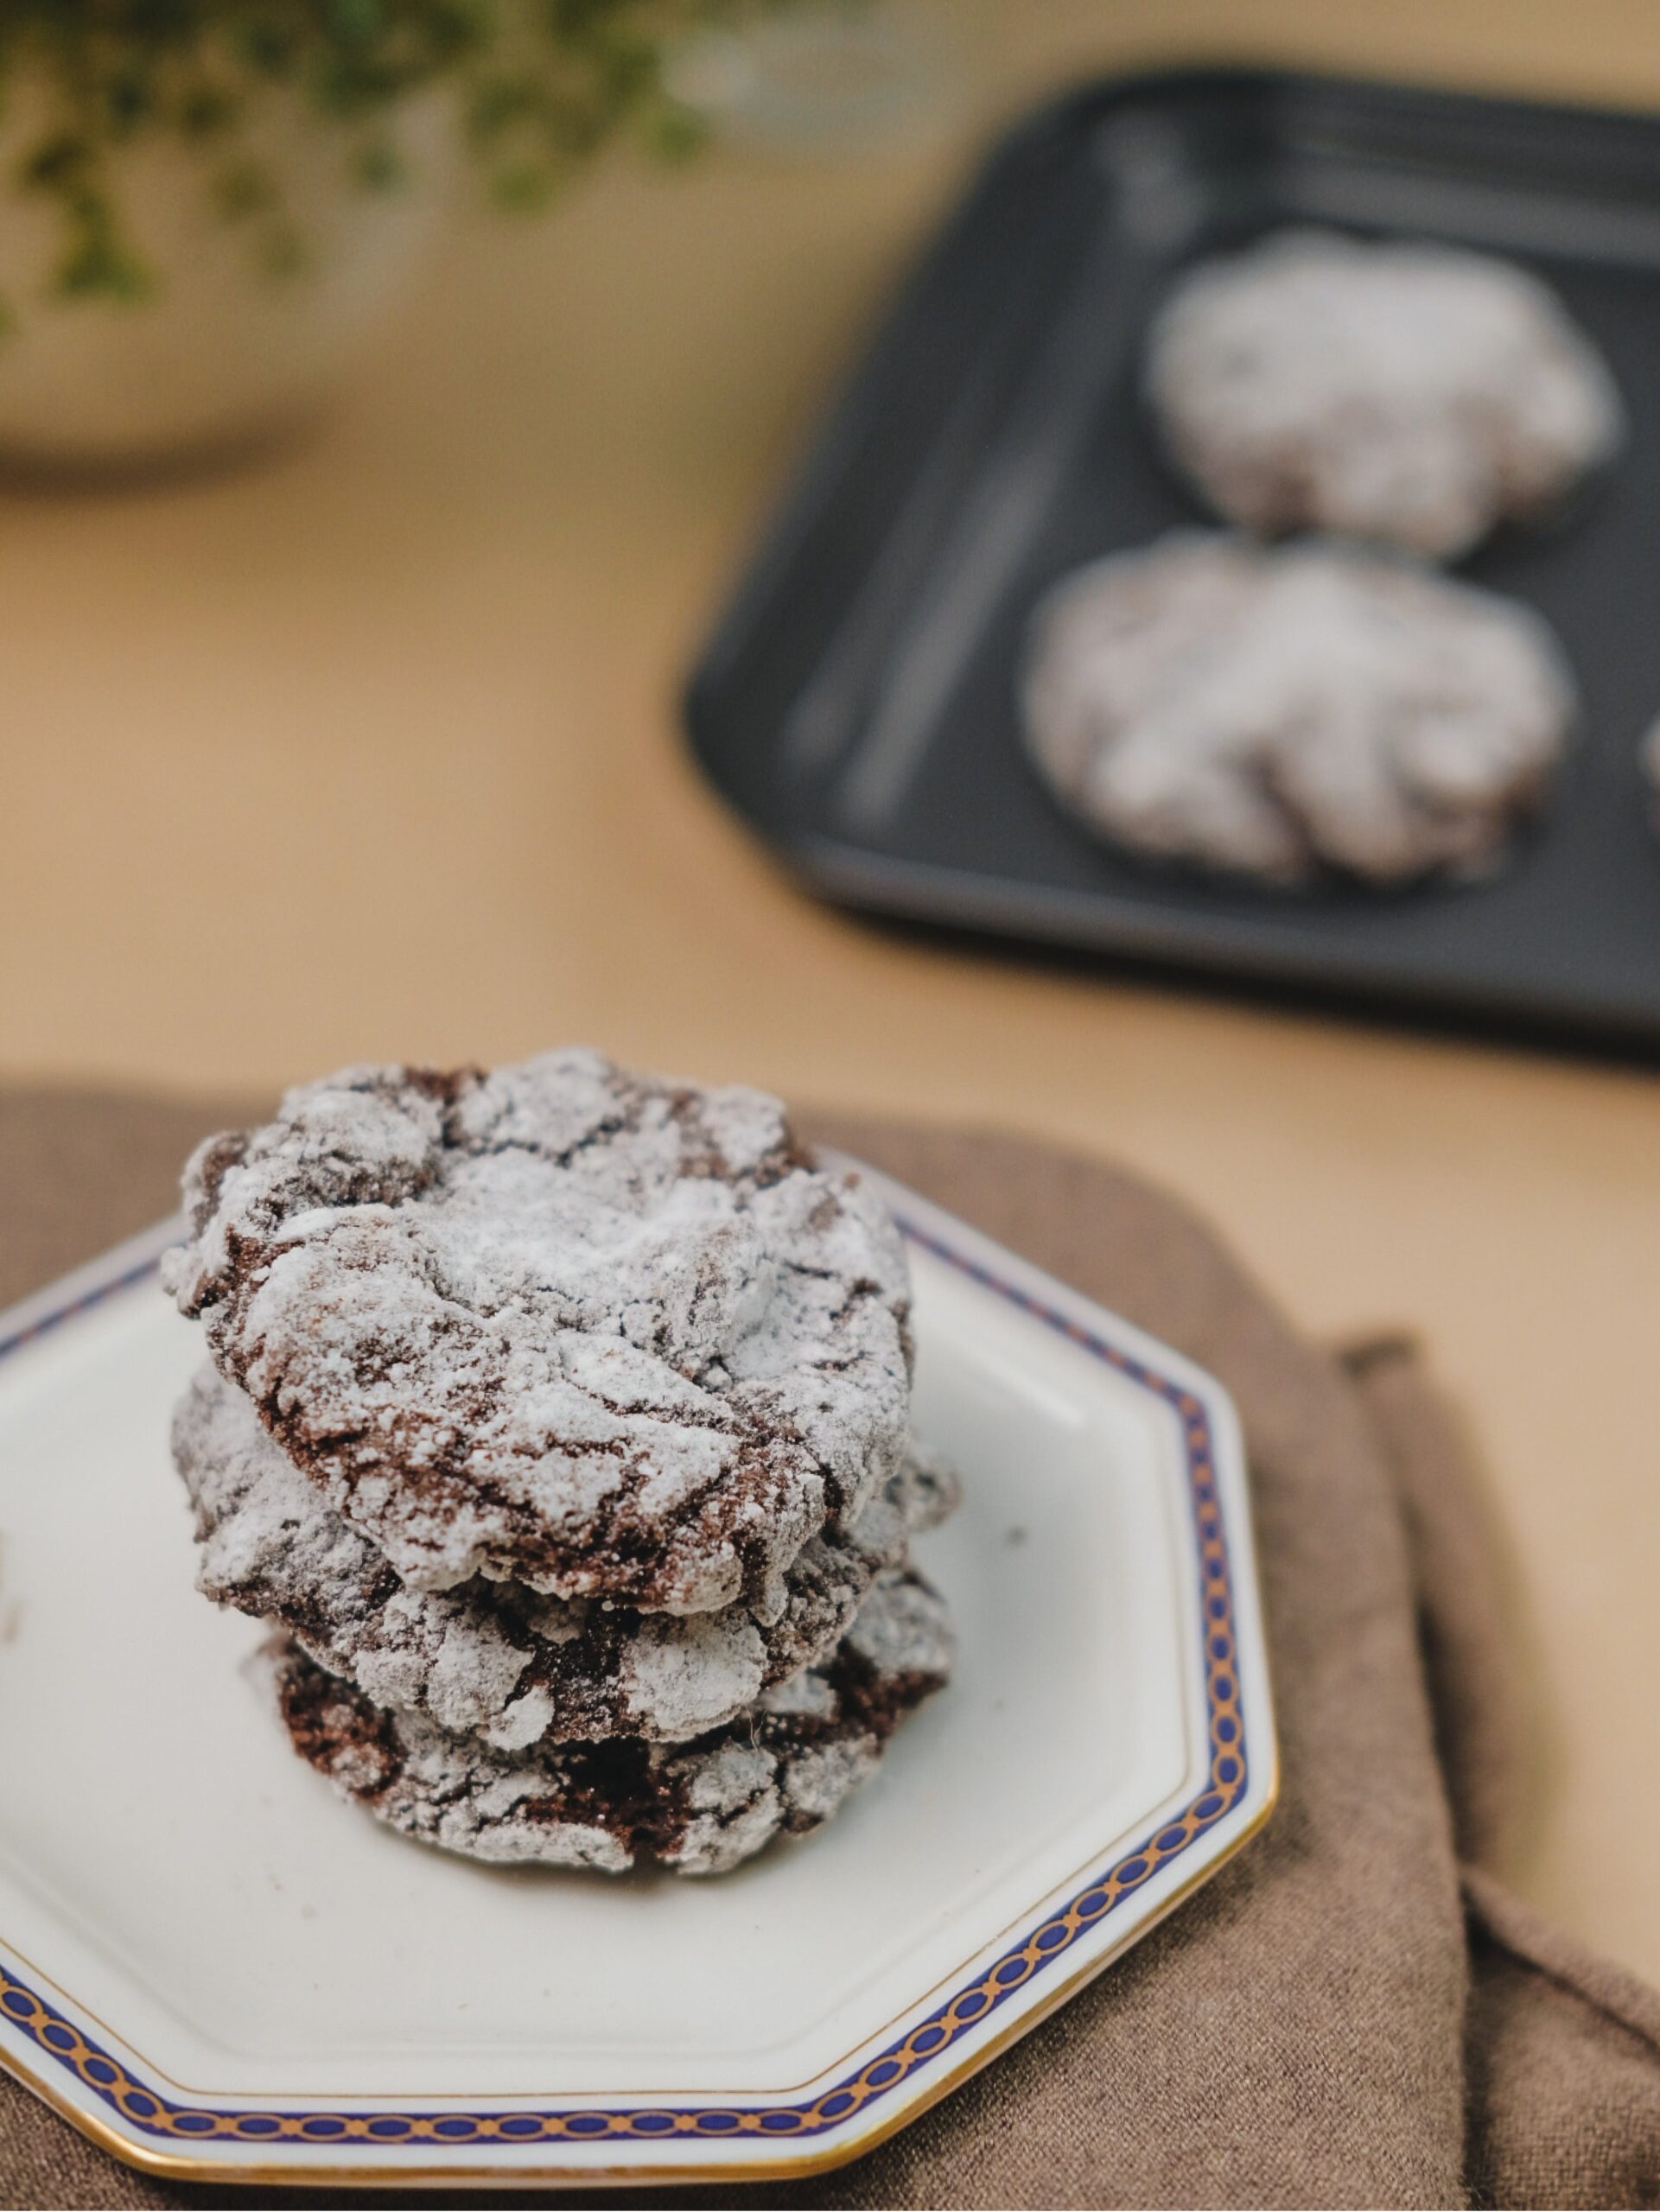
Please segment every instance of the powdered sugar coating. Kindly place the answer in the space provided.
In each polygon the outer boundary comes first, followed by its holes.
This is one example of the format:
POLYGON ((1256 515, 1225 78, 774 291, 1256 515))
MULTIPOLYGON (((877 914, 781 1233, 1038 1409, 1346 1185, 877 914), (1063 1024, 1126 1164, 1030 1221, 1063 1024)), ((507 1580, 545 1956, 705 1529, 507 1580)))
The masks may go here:
POLYGON ((1439 871, 1471 875, 1491 867, 1518 821, 1540 805, 1577 713, 1572 680, 1551 632, 1531 610, 1386 557, 1319 540, 1274 550, 1222 533, 1175 532, 1145 550, 1110 557, 1062 580, 1034 616, 1023 702, 1027 747, 1051 789, 1094 830, 1151 855, 1295 884, 1326 868, 1383 884, 1439 871))
POLYGON ((778 1101, 744 1088, 705 1090, 629 1075, 595 1052, 568 1050, 496 1071, 353 1069, 289 1093, 270 1125, 208 1141, 187 1167, 189 1237, 164 1262, 163 1280, 184 1313, 202 1318, 211 1356, 339 1514, 373 1540, 407 1586, 443 1591, 481 1573, 566 1598, 607 1597, 677 1614, 710 1611, 745 1599, 763 1618, 783 1608, 785 1568, 822 1526, 850 1523, 898 1467, 909 1422, 908 1289, 901 1244, 887 1213, 857 1175, 817 1171, 799 1153, 778 1101))
POLYGON ((1559 503, 1577 481, 1619 448, 1625 413, 1607 367, 1547 286, 1513 264, 1432 243, 1369 243, 1327 232, 1298 230, 1276 233, 1242 255, 1204 263, 1180 283, 1152 327, 1146 380, 1172 453, 1224 516, 1268 533, 1308 528, 1383 541, 1433 559, 1455 558, 1504 518, 1530 518, 1559 503))
POLYGON ((722 1724, 836 1643, 878 1573, 902 1560, 909 1535, 934 1525, 956 1504, 957 1478, 936 1456, 918 1446, 847 1530, 815 1536, 785 1570, 786 1605, 776 1621, 760 1621, 745 1605, 684 1618, 550 1598, 481 1577, 442 1594, 406 1589, 372 1543, 338 1516, 262 1427, 250 1402, 210 1366, 194 1382, 174 1416, 174 1454, 196 1509, 200 1589, 215 1601, 281 1624, 328 1671, 353 1681, 377 1705, 426 1715, 443 1728, 512 1751, 544 1741, 631 1734, 678 1742, 722 1724))
POLYGON ((913 1575, 890 1569, 871 1588, 853 1632, 836 1652, 735 1723, 685 1745, 646 1745, 637 1738, 505 1754, 447 1733, 423 1716, 387 1712, 289 1645, 273 1655, 278 1706, 296 1749, 342 1793, 406 1834, 478 1859, 620 1871, 652 1857, 684 1875, 724 1873, 783 1834, 800 1834, 827 1821, 873 1772, 898 1722, 948 1678, 952 1656, 951 1626, 942 1601, 913 1575))

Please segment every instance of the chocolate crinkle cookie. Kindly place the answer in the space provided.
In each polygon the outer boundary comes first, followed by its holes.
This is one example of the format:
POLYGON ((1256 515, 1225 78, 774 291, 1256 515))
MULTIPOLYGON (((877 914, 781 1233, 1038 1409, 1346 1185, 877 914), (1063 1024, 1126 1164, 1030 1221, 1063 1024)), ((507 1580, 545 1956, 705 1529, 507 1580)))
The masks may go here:
POLYGON ((507 1753, 446 1732, 423 1715, 385 1710, 358 1688, 331 1675, 292 1643, 279 1644, 271 1656, 279 1711, 296 1750, 343 1794, 404 1834, 479 1859, 620 1872, 652 1859, 684 1875, 727 1872, 781 1834, 800 1834, 823 1823, 874 1770, 897 1723, 946 1679, 953 1654, 951 1625, 943 1602, 915 1573, 889 1568, 876 1579, 849 1631, 830 1656, 765 1695, 742 1719, 678 1745, 660 1745, 630 1738, 507 1753))
POLYGON ((411 1590, 450 1591, 481 1574, 564 1599, 597 1599, 684 1615, 746 1603, 762 1623, 787 1607, 786 1569, 821 1529, 849 1529, 899 1469, 908 1432, 910 1363, 907 1274, 897 1230, 860 1177, 811 1165, 775 1100, 747 1088, 702 1089, 626 1073, 597 1053, 576 1049, 494 1071, 359 1067, 289 1092, 269 1125, 209 1140, 187 1169, 188 1238, 165 1260, 163 1281, 185 1314, 200 1317, 212 1359, 336 1515, 373 1543, 411 1590))
POLYGON ((1477 876, 1495 866, 1517 823, 1541 806, 1577 715, 1573 680, 1550 630, 1530 609, 1387 557, 1319 540, 1273 549, 1218 532, 1177 532, 1144 550, 1108 557, 1062 580, 1034 613, 1022 693, 1030 757, 1057 798, 1094 833, 1147 855, 1283 884, 1303 885, 1326 873, 1384 885, 1436 874, 1477 876))
POLYGON ((1203 263, 1180 282, 1152 327, 1146 372, 1148 396, 1173 459, 1228 520, 1270 534, 1307 529, 1377 539, 1435 560, 1462 555, 1502 519, 1533 519, 1558 506, 1586 474, 1611 458, 1624 440, 1625 411, 1606 365, 1547 286, 1517 266, 1479 253, 1432 243, 1371 243, 1329 232, 1280 232, 1242 254, 1203 263))
POLYGON ((209 1366, 198 1377, 175 1414, 174 1454, 196 1509, 200 1590, 218 1602, 280 1624, 314 1661, 360 1690, 374 1705, 416 1715, 497 1750, 516 1751, 546 1741, 632 1735, 676 1742, 724 1724, 838 1643, 879 1573, 902 1562, 910 1537, 941 1522, 957 1503, 957 1480, 936 1454, 913 1442, 899 1469, 845 1529, 821 1531, 785 1569, 785 1606, 775 1618, 760 1618, 744 1602, 688 1618, 541 1595, 522 1586, 477 1578, 443 1593, 406 1587, 373 1543, 338 1515, 264 1429, 250 1402, 209 1366))

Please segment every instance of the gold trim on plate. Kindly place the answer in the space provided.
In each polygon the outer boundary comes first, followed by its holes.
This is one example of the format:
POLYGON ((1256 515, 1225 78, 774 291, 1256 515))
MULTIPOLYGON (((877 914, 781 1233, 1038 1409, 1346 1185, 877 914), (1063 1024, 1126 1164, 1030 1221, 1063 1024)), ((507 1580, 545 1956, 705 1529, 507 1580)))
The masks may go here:
POLYGON ((881 2122, 852 2139, 792 2156, 734 2164, 644 2164, 549 2167, 401 2164, 297 2166, 287 2162, 246 2164, 214 2158, 170 2156, 121 2133, 95 2113, 75 2104, 10 2051, 0 2051, 0 2064, 99 2147, 131 2167, 164 2178, 321 2188, 361 2188, 462 2183, 477 2189, 568 2189, 748 2182, 810 2177, 873 2152, 1029 2033, 1193 1895, 1264 1827, 1279 1802, 1281 1772, 1276 1751, 1265 1797, 1255 1815, 1211 1860, 1173 1891, 1152 1917, 1062 1980, 996 2036, 887 2113, 881 2122))

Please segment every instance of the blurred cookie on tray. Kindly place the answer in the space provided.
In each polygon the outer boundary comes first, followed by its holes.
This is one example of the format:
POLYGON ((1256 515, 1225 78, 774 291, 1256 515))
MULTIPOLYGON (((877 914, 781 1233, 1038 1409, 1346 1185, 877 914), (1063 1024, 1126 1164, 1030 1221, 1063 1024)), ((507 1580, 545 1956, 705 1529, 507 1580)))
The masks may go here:
POLYGON ((1541 808, 1575 723, 1573 677, 1548 625, 1528 608, 1397 560, 1328 540, 1270 547, 1226 533, 1190 531, 1084 567, 1056 583, 1034 613, 1022 684, 1023 728, 1030 758, 1055 798, 1092 833, 1149 857, 1294 887, 1331 874, 1381 886, 1437 875, 1478 876, 1497 866, 1520 824, 1541 808))
POLYGON ((1170 455, 1213 508, 1235 524, 1273 536, 1307 529, 1383 542, 1432 560, 1455 560, 1504 521, 1534 522, 1557 511, 1582 480, 1620 448, 1625 413, 1607 364, 1547 285, 1514 263, 1428 240, 1372 243, 1331 232, 1295 228, 1275 232, 1241 253, 1204 261, 1179 280, 1148 335, 1145 386, 1170 455))

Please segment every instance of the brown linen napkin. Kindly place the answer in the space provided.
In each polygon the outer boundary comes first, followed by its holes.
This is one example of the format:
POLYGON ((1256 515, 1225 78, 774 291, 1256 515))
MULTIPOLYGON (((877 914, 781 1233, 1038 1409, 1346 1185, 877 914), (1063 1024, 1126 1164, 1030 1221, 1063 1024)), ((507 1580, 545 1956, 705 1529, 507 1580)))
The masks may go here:
MULTIPOLYGON (((1523 1740, 1482 1499, 1461 1440, 1409 1347, 1391 1339, 1337 1359, 1301 1340, 1203 1228, 1172 1201, 1116 1171, 1012 1139, 822 1120, 812 1133, 863 1154, 1215 1370, 1238 1399, 1248 1436, 1284 1760, 1284 1797, 1269 1831, 1143 1944, 1009 2054, 868 2158, 816 2180, 747 2191, 754 2203, 826 2206, 1646 2204, 1660 2202, 1660 1999, 1555 1934, 1472 1866, 1492 1853, 1513 1800, 1523 1740)), ((232 1110, 51 1092, 0 1094, 0 1299, 16 1295, 166 1210, 188 1142, 232 1110)), ((81 2205, 316 2202, 297 2193, 156 2183, 115 2166, 10 2082, 0 2082, 0 2202, 81 2205)), ((696 2205, 702 2191, 600 2200, 696 2205)))

